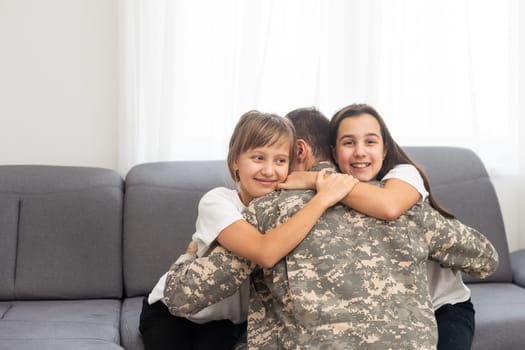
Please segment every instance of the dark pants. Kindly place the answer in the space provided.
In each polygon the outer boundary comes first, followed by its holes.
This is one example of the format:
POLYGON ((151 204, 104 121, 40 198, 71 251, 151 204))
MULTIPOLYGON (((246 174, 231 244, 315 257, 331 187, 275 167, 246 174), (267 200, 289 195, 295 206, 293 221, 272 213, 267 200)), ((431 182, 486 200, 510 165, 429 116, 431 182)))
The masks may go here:
POLYGON ((473 338, 475 327, 474 308, 470 300, 452 305, 448 304, 444 305, 437 310, 436 310, 435 314, 438 326, 438 350, 470 350, 473 338))
POLYGON ((241 335, 246 329, 246 323, 236 325, 228 320, 213 321, 203 324, 194 323, 184 318, 175 316, 169 313, 168 308, 161 302, 157 302, 149 306, 146 298, 144 298, 140 319, 139 328, 146 350, 167 350, 171 349, 182 350, 231 350, 241 335))

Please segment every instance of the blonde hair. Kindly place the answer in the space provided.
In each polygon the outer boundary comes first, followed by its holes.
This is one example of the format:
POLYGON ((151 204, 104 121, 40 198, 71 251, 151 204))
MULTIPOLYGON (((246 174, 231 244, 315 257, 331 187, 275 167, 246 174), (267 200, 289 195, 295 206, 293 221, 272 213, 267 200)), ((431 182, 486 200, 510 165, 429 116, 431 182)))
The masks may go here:
POLYGON ((264 113, 253 110, 242 115, 234 129, 230 140, 227 161, 231 177, 236 183, 239 179, 235 172, 234 167, 235 162, 241 154, 255 148, 267 146, 271 146, 284 139, 288 139, 290 144, 290 151, 289 155, 290 159, 289 164, 293 163, 294 147, 296 137, 294 128, 290 121, 277 115, 268 113, 264 113))

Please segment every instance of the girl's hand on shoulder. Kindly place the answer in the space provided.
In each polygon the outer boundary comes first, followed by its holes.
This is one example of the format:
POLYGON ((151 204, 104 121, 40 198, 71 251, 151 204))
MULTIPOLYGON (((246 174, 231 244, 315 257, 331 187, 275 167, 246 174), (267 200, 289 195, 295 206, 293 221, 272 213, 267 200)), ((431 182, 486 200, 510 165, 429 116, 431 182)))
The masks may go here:
POLYGON ((316 183, 317 173, 309 171, 293 171, 287 176, 286 181, 278 184, 277 187, 279 189, 290 189, 288 190, 297 189, 316 189, 316 183))
POLYGON ((317 175, 316 186, 318 196, 322 197, 328 207, 334 205, 345 197, 354 187, 359 181, 351 175, 339 173, 333 173, 327 174, 326 169, 322 169, 317 175))

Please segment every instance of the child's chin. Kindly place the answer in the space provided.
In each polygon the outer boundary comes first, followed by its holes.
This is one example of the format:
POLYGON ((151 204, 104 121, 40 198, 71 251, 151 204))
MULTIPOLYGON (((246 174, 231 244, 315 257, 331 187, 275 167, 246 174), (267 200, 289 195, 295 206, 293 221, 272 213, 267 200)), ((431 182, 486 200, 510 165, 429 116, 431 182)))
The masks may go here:
POLYGON ((261 197, 270 193, 274 191, 276 189, 268 189, 266 190, 260 191, 258 195, 257 196, 257 197, 261 197))
POLYGON ((373 178, 365 174, 352 174, 355 178, 361 182, 368 182, 374 180, 373 178))

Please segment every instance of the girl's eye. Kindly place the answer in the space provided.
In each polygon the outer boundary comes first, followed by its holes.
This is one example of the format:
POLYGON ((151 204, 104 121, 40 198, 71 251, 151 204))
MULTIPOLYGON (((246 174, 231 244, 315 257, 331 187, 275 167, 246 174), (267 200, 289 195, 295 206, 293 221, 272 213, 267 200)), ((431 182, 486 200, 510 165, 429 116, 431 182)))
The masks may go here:
POLYGON ((287 160, 285 159, 279 159, 278 158, 277 163, 282 164, 286 164, 287 162, 287 160))
POLYGON ((367 140, 367 144, 377 144, 377 141, 375 140, 367 140))
POLYGON ((343 145, 352 145, 355 143, 352 141, 345 141, 344 140, 343 145))
POLYGON ((259 161, 263 160, 263 157, 259 155, 255 155, 251 158, 254 160, 259 161))

